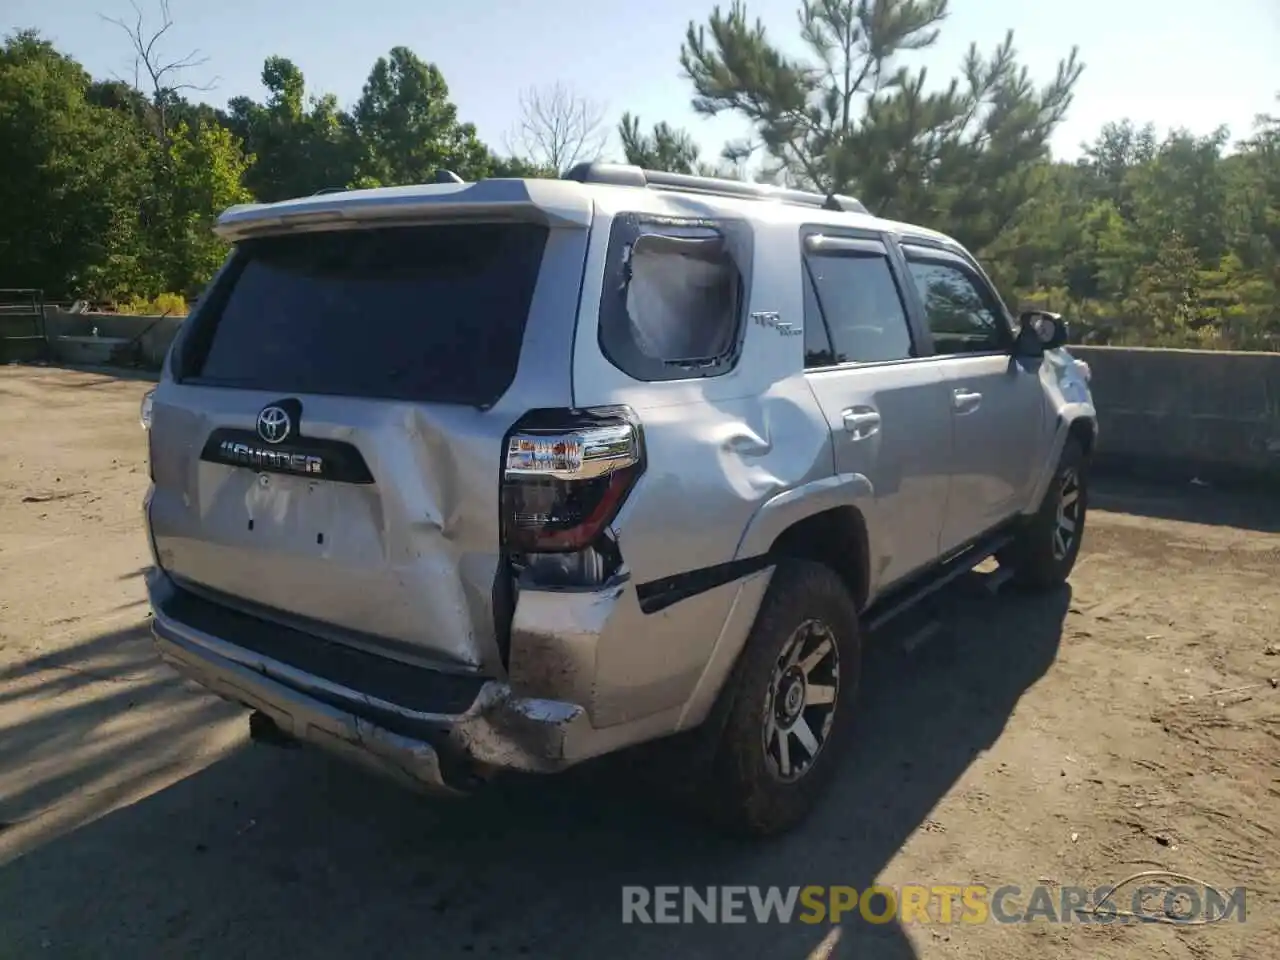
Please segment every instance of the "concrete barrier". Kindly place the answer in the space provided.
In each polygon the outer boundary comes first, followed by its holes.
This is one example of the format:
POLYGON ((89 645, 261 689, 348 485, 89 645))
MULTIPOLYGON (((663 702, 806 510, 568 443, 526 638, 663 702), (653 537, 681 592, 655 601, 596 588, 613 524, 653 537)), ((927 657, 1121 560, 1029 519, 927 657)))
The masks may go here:
POLYGON ((1136 348, 1070 346, 1070 353, 1089 363, 1100 428, 1099 464, 1167 479, 1219 481, 1260 480, 1280 494, 1280 354, 1136 348))
POLYGON ((131 353, 145 366, 157 369, 161 366, 170 345, 185 318, 95 313, 74 313, 54 307, 45 307, 45 329, 55 358, 74 363, 90 348, 81 338, 97 337, 116 341, 111 348, 103 347, 112 357, 119 358, 131 353))
MULTIPOLYGON (((1068 349, 1090 365, 1100 426, 1099 465, 1151 475, 1161 479, 1263 480, 1280 494, 1280 354, 1083 346, 1068 349)), ((130 353, 148 367, 158 369, 184 318, 75 313, 47 306, 45 327, 56 357, 77 363, 96 346, 80 340, 57 339, 90 337, 117 338, 115 354, 130 353)))

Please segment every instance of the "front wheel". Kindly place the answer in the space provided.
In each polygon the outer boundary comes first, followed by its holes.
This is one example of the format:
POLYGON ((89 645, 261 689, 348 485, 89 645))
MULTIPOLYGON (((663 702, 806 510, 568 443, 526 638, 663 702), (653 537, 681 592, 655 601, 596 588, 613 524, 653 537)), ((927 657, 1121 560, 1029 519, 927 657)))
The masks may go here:
POLYGON ((856 607, 840 578, 828 567, 812 562, 787 560, 778 566, 732 679, 730 707, 706 786, 706 810, 720 825, 737 834, 764 836, 783 832, 805 818, 829 784, 848 739, 860 673, 861 646, 856 607))
POLYGON ((1083 538, 1088 502, 1087 463, 1083 447, 1075 438, 1068 438, 1056 470, 1038 512, 1027 520, 1010 546, 998 554, 999 563, 1013 567, 1015 584, 1034 589, 1047 589, 1064 583, 1075 565, 1083 538))

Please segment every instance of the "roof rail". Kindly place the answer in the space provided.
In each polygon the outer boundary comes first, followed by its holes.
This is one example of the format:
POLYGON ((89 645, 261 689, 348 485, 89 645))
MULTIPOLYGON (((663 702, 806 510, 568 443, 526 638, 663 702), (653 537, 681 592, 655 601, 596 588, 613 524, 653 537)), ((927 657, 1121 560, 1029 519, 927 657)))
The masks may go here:
POLYGON ((860 201, 851 196, 836 194, 824 194, 742 181, 642 169, 636 165, 593 162, 577 164, 564 175, 564 179, 587 183, 660 189, 707 194, 728 197, 777 201, 785 203, 817 207, 834 211, 865 214, 869 211, 860 201))

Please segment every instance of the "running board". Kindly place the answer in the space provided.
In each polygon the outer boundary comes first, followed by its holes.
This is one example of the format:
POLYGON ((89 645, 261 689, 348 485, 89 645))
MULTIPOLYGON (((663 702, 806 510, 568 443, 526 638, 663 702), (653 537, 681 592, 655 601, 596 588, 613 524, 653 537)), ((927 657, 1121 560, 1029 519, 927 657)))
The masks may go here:
MULTIPOLYGON (((998 533, 959 550, 948 559, 922 576, 894 589, 882 600, 876 602, 869 611, 863 625, 865 631, 870 632, 879 628, 902 613, 914 607, 924 599, 995 554, 1015 538, 1005 527, 998 533)), ((996 573, 999 578, 996 588, 1008 579, 1012 571, 996 573)))

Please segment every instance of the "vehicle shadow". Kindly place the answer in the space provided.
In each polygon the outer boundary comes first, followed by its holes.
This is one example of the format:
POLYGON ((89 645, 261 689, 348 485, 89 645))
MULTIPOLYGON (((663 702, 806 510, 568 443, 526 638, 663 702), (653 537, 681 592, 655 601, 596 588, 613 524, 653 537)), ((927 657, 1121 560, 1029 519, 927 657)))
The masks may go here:
MULTIPOLYGON (((631 755, 619 755, 553 779, 511 780, 466 803, 429 802, 311 752, 248 746, 145 798, 35 847, 0 869, 0 940, 18 955, 116 955, 128 952, 183 956, 430 957, 518 956, 647 958, 736 956, 804 959, 833 931, 800 923, 628 925, 621 923, 623 885, 870 885, 975 758, 998 740, 1017 701, 1054 661, 1071 592, 991 597, 982 574, 973 573, 950 585, 936 603, 946 628, 909 653, 892 633, 874 638, 867 656, 858 740, 830 794, 799 832, 757 845, 730 841, 676 815, 636 783, 631 755)), ((907 932, 896 923, 876 925, 845 921, 832 957, 914 958, 918 955, 907 932)), ((191 716, 166 735, 187 738, 201 718, 191 716)), ((17 748, 4 755, 5 765, 23 762, 17 748)))

